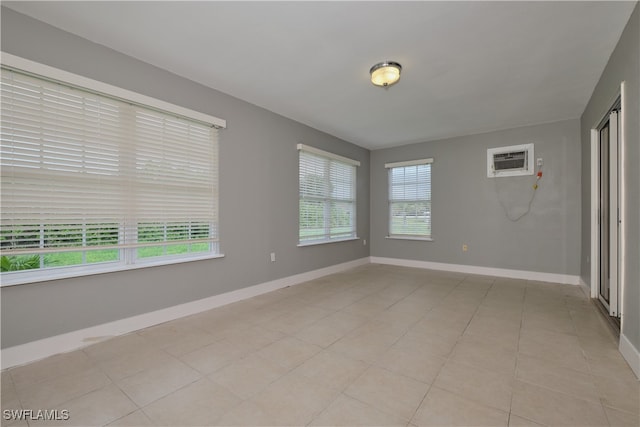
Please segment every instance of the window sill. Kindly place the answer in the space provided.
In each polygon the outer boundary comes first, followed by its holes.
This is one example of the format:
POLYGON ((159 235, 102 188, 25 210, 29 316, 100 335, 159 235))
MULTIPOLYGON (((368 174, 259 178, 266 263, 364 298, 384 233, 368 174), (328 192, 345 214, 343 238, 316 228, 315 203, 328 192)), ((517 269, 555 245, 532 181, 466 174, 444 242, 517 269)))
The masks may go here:
POLYGON ((348 237, 350 238, 338 239, 330 240, 316 241, 312 241, 301 243, 300 243, 296 246, 300 247, 303 247, 319 245, 326 244, 336 243, 349 241, 360 240, 360 238, 358 237, 348 237))
POLYGON ((122 263, 107 263, 99 265, 78 267, 61 267, 58 269, 34 272, 30 274, 23 274, 22 272, 10 273, 3 273, 0 279, 0 287, 4 287, 20 285, 63 279, 87 276, 122 271, 134 270, 143 268, 184 263, 203 260, 212 259, 223 258, 225 254, 209 254, 196 257, 168 259, 149 261, 140 261, 136 264, 125 265, 122 263))
POLYGON ((385 237, 386 239, 403 240, 427 241, 433 241, 433 237, 428 237, 408 236, 400 236, 394 235, 392 236, 387 236, 385 237))

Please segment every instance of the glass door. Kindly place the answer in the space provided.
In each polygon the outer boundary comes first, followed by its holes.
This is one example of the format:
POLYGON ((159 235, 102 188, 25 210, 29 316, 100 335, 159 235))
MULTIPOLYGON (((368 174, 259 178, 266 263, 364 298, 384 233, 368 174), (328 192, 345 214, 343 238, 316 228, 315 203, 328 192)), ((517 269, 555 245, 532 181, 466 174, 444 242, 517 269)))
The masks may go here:
POLYGON ((599 129, 599 145, 598 149, 599 161, 599 272, 598 297, 612 317, 619 317, 618 297, 619 293, 619 282, 618 278, 619 268, 618 248, 619 236, 619 206, 618 202, 619 180, 619 165, 618 161, 619 139, 619 108, 613 109, 607 118, 599 129))

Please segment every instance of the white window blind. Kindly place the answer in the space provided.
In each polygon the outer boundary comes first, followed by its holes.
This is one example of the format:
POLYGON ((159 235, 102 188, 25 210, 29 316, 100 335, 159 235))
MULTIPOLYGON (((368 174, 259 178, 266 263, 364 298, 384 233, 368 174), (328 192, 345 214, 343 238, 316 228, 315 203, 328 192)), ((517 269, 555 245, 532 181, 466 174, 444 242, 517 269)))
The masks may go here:
POLYGON ((432 158, 412 161, 391 163, 384 165, 388 169, 389 183, 389 237, 426 238, 431 238, 431 168, 432 158))
POLYGON ((356 238, 356 168, 360 162, 300 144, 299 148, 299 241, 301 245, 356 238))
POLYGON ((2 100, 0 138, 1 193, 2 205, 0 227, 3 273, 109 263, 134 264, 146 259, 188 257, 218 252, 218 144, 216 128, 212 125, 69 85, 2 67, 1 94, 2 100))

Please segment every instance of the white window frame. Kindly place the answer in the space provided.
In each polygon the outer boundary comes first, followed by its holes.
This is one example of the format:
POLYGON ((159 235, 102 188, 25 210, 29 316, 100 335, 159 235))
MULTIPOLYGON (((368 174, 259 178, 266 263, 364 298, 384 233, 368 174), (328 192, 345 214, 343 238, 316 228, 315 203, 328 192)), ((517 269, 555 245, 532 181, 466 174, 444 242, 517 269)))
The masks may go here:
MULTIPOLYGON (((354 240, 358 239, 357 232, 357 167, 361 165, 359 161, 342 156, 313 147, 298 143, 297 148, 299 152, 299 210, 300 204, 303 200, 312 200, 323 203, 324 209, 323 215, 324 233, 319 238, 307 240, 301 239, 302 225, 300 222, 300 210, 298 216, 299 220, 298 229, 298 247, 354 240), (316 197, 310 198, 303 195, 302 183, 300 179, 302 164, 302 157, 304 153, 321 158, 325 161, 328 169, 332 163, 337 163, 344 166, 349 166, 353 167, 353 178, 351 192, 353 199, 348 200, 337 198, 332 198, 328 193, 319 198, 316 197), (346 236, 336 236, 331 234, 330 229, 331 214, 330 211, 330 205, 335 202, 340 203, 351 203, 353 208, 352 227, 350 235, 346 236)), ((330 188, 330 174, 327 172, 323 174, 326 181, 326 188, 330 188)))
MULTIPOLYGON (((388 233, 386 238, 391 239, 429 241, 433 241, 432 222, 432 195, 431 197, 432 188, 429 189, 430 199, 413 198, 403 199, 392 199, 392 174, 394 169, 433 164, 433 158, 422 159, 396 162, 386 163, 385 167, 388 171, 387 185, 388 191, 388 207, 387 211, 388 217, 388 233), (396 234, 392 233, 393 211, 393 204, 402 202, 427 202, 430 204, 429 215, 429 234, 396 234)), ((432 183, 432 171, 430 166, 429 175, 429 186, 431 187, 432 183)))
MULTIPOLYGON (((0 286, 7 286, 95 274, 187 262, 223 257, 217 240, 210 243, 210 251, 184 255, 172 255, 137 258, 137 249, 141 247, 170 245, 172 241, 138 244, 134 239, 137 232, 133 230, 134 242, 124 243, 121 236, 118 244, 108 248, 120 250, 119 261, 91 264, 82 264, 70 266, 43 268, 1 273, 0 286)), ((121 88, 6 53, 2 51, 0 61, 3 66, 47 80, 58 82, 124 102, 136 104, 153 110, 157 110, 190 120, 206 124, 217 129, 226 129, 226 121, 222 119, 121 88)), ((219 171, 219 162, 215 160, 214 168, 219 171)), ((11 255, 11 251, 3 251, 1 255, 11 255)), ((77 248, 72 252, 84 252, 81 248, 77 248)), ((63 252, 68 249, 61 249, 53 252, 63 252)), ((209 225, 217 228, 219 223, 209 225)), ((120 227, 127 230, 127 225, 120 227)), ((35 251, 45 252, 47 249, 35 251)), ((220 231, 216 229, 218 236, 220 231)))

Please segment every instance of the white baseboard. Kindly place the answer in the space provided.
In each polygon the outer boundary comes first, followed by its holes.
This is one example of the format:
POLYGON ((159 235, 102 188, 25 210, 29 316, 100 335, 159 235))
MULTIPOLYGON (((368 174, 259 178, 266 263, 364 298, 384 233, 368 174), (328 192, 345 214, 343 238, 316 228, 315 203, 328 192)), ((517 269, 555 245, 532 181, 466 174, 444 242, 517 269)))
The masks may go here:
POLYGON ((579 281, 579 285, 586 297, 586 298, 591 299, 591 288, 589 284, 587 284, 580 276, 579 281))
POLYGON ((621 333, 620 336, 619 350, 622 355, 629 365, 638 379, 640 379, 640 354, 639 350, 635 348, 625 335, 621 333))
POLYGON ((531 280, 564 284, 579 285, 580 281, 579 276, 560 274, 529 271, 505 269, 467 265, 443 263, 402 259, 381 257, 370 257, 370 263, 376 263, 427 269, 482 275, 519 279, 531 280))
POLYGON ((369 257, 359 259, 271 281, 210 297, 103 324, 7 348, 0 351, 1 365, 2 369, 17 366, 38 360, 52 355, 76 350, 103 340, 128 333, 173 320, 246 299, 289 286, 295 285, 327 275, 337 273, 354 267, 369 264, 369 257))

